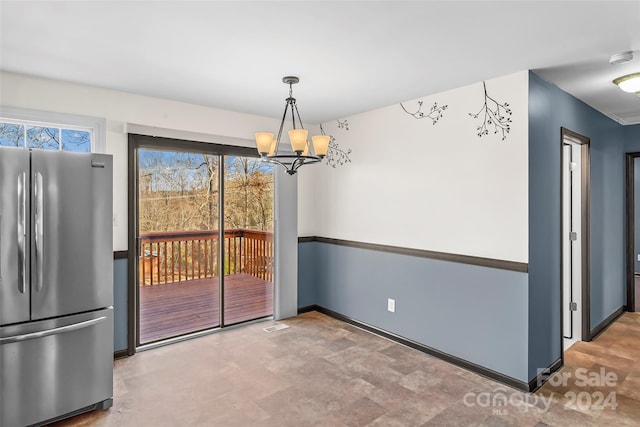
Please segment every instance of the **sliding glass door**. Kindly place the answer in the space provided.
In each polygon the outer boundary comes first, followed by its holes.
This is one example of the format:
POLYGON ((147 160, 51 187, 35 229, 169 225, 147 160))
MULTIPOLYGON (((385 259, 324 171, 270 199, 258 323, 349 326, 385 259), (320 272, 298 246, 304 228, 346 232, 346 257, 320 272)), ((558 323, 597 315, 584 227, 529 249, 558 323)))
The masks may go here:
POLYGON ((136 302, 137 323, 135 345, 140 346, 196 332, 266 317, 273 315, 273 220, 274 180, 272 167, 255 158, 223 153, 206 153, 212 144, 190 144, 195 150, 179 149, 181 144, 168 144, 155 149, 144 143, 147 137, 135 136, 140 139, 135 149, 136 179, 135 216, 136 302))
POLYGON ((139 345, 218 326, 220 325, 220 303, 218 261, 219 198, 218 181, 219 156, 186 152, 139 149, 138 154, 138 199, 139 203, 138 234, 138 275, 139 345))
POLYGON ((274 181, 273 166, 252 158, 226 155, 224 163, 224 217, 226 250, 224 276, 224 310, 223 314, 224 324, 228 325, 272 315, 273 311, 273 197, 274 181))

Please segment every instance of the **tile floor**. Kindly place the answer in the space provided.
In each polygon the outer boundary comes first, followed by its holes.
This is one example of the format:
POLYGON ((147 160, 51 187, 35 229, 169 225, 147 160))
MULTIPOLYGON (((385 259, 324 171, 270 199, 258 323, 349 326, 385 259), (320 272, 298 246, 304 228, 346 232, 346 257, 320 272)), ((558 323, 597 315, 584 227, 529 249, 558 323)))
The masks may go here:
POLYGON ((97 411, 60 422, 56 426, 442 426, 637 426, 640 418, 640 313, 627 313, 592 343, 578 343, 566 353, 565 381, 553 381, 534 394, 522 393, 422 353, 371 334, 315 311, 284 321, 290 328, 270 333, 263 331, 272 321, 249 325, 192 340, 139 353, 133 357, 115 361, 114 388, 115 404, 109 411, 97 411), (617 376, 613 384, 581 384, 593 371, 611 383, 611 375, 617 376), (611 409, 612 399, 605 400, 612 391, 618 407, 611 409), (602 411, 597 408, 599 392, 603 394, 602 411))

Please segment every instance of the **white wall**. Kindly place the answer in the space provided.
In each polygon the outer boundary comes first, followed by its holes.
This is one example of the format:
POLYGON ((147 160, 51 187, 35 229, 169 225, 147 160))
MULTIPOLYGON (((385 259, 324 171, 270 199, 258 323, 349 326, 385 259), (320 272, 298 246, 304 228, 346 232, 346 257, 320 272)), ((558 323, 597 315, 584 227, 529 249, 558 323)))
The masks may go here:
MULTIPOLYGON (((117 225, 114 225, 114 250, 127 250, 127 126, 132 123, 149 127, 172 129, 176 131, 172 136, 177 137, 184 131, 185 139, 196 133, 243 139, 247 146, 253 146, 253 133, 257 130, 276 129, 279 124, 279 120, 167 100, 57 81, 36 78, 11 73, 1 72, 0 77, 0 105, 30 109, 98 117, 107 119, 106 149, 108 153, 114 155, 114 215, 117 219, 117 225)), ((203 140, 215 140, 215 138, 206 138, 203 140)), ((135 129, 143 129, 140 125, 135 129)))
POLYGON ((479 111, 484 103, 483 82, 403 103, 409 111, 417 110, 417 100, 423 100, 423 111, 428 112, 434 102, 448 106, 435 126, 429 118, 417 119, 405 113, 398 104, 342 119, 348 119, 349 130, 339 129, 336 122, 323 124, 325 132, 333 135, 342 147, 352 149, 351 163, 333 168, 326 165, 317 165, 301 169, 299 180, 299 236, 319 236, 528 263, 528 71, 486 81, 488 94, 501 103, 508 102, 513 112, 510 132, 504 141, 493 133, 478 138, 476 128, 483 120, 468 115, 479 111))

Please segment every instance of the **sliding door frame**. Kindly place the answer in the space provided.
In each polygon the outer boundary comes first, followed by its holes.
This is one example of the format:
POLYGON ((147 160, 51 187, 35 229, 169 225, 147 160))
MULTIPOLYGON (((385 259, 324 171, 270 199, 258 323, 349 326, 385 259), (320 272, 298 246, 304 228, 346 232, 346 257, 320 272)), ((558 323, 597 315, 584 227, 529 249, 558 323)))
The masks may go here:
MULTIPOLYGON (((189 152, 217 156, 239 156, 256 158, 257 154, 255 148, 217 144, 129 133, 128 138, 128 276, 128 317, 127 324, 128 340, 127 355, 132 356, 137 352, 139 329, 139 310, 137 309, 139 296, 138 275, 138 257, 137 238, 139 230, 138 225, 139 212, 138 207, 138 167, 138 149, 189 152)), ((224 241, 224 217, 221 211, 224 206, 224 173, 217 173, 220 187, 219 200, 219 231, 219 241, 224 241)), ((224 255, 224 245, 220 245, 218 253, 218 265, 223 265, 224 255)), ((220 277, 219 281, 221 302, 224 300, 224 277, 220 277)), ((224 312, 220 309, 220 326, 224 326, 224 312)), ((221 163, 221 168, 225 167, 221 163)))

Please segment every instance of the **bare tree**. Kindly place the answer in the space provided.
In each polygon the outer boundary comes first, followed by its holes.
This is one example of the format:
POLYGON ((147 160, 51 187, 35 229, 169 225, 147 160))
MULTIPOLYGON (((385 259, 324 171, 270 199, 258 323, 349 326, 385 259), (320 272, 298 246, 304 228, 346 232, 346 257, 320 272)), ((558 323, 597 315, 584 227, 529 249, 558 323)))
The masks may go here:
POLYGON ((272 230, 272 210, 273 199, 271 195, 273 188, 273 176, 271 166, 267 166, 258 160, 245 157, 228 157, 225 171, 225 223, 231 228, 244 228, 266 230, 272 230))
MULTIPOLYGON (((218 214, 219 199, 218 176, 218 156, 198 154, 165 153, 157 151, 141 150, 139 186, 140 214, 140 232, 188 230, 214 230, 219 227, 218 214)), ((265 230, 271 230, 273 218, 273 179, 272 168, 255 159, 228 156, 225 163, 225 228, 241 228, 265 230)))
POLYGON ((22 125, 6 123, 0 123, 0 146, 16 146, 14 147, 24 146, 24 126, 22 125))
POLYGON ((72 151, 90 151, 91 141, 91 132, 83 130, 74 130, 55 127, 35 126, 31 126, 22 124, 4 123, 0 123, 0 145, 52 150, 58 150, 63 144, 63 148, 72 151))

